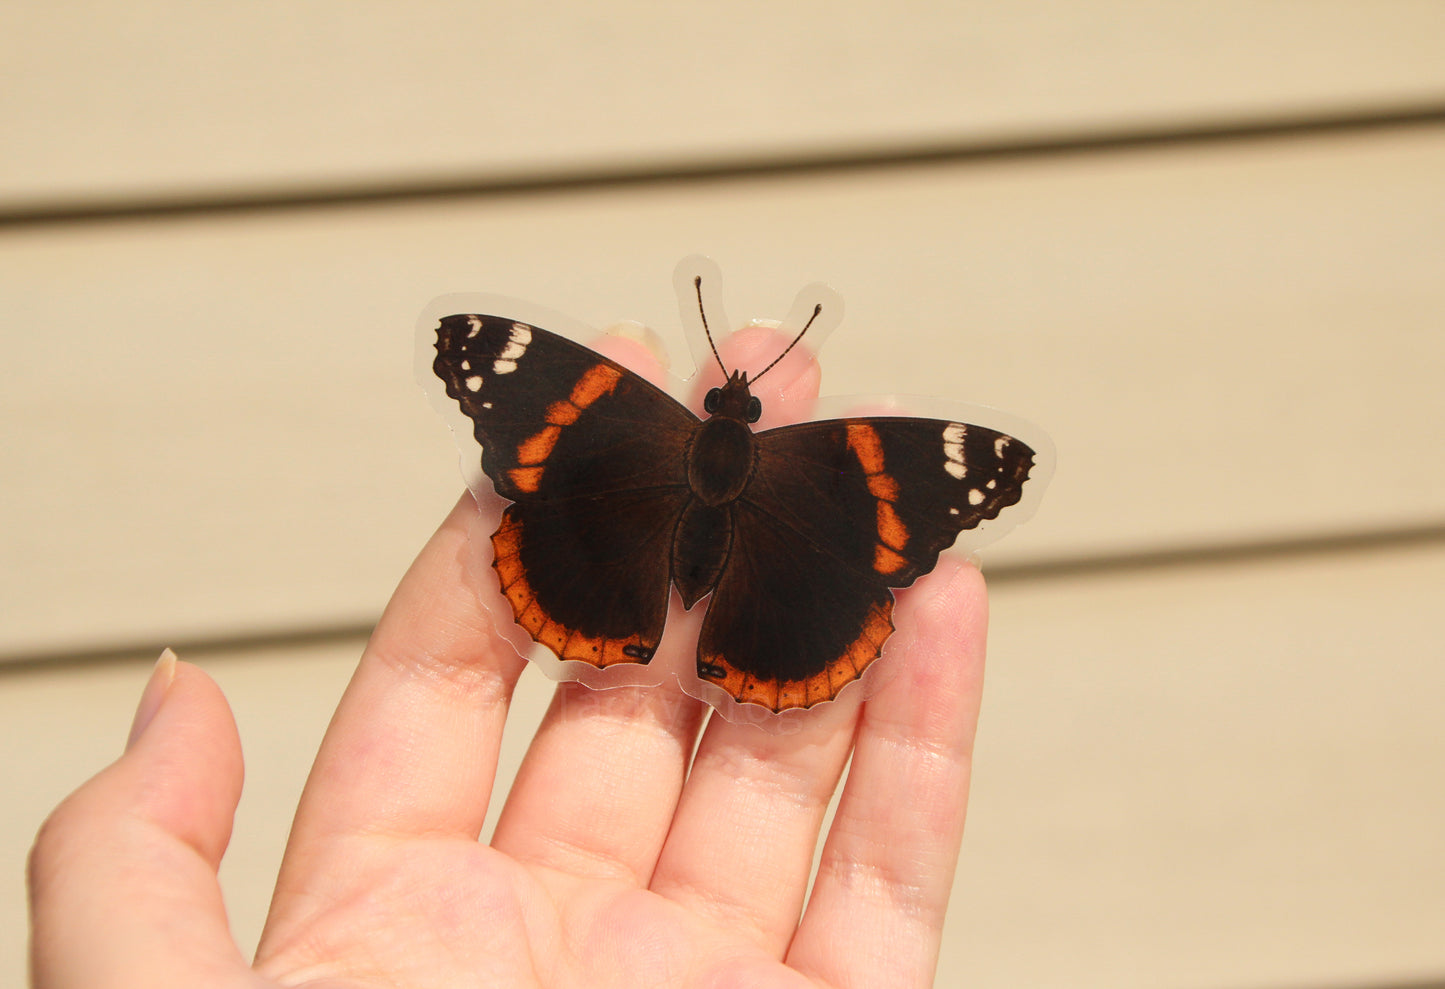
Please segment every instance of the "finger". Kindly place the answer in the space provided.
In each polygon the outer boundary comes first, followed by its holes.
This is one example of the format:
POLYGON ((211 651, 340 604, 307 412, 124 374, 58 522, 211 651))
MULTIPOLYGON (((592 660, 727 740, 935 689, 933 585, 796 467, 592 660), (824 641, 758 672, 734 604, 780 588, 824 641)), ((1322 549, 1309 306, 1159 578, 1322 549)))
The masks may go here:
POLYGON ((653 875, 650 889, 713 921, 719 928, 746 934, 752 943, 781 958, 793 935, 803 903, 819 830, 851 747, 858 711, 856 694, 812 710, 795 734, 774 734, 749 724, 735 724, 714 716, 701 740, 671 829, 653 875))
POLYGON ((178 663, 168 650, 157 665, 144 696, 134 736, 124 756, 68 797, 42 826, 31 854, 28 876, 32 923, 31 958, 33 984, 39 989, 98 986, 162 988, 253 984, 247 964, 230 936, 216 871, 228 841, 242 782, 242 760, 234 720, 217 686, 195 667, 178 663))
POLYGON ((811 897, 788 956, 788 963, 825 984, 931 986, 944 916, 962 834, 982 683, 987 608, 983 581, 976 568, 947 559, 908 593, 918 599, 900 622, 895 676, 864 704, 848 779, 826 842, 811 897))
MULTIPOLYGON (((671 829, 653 875, 652 890, 709 917, 725 929, 750 931, 754 942, 781 957, 794 932, 804 898, 818 833, 850 750, 858 711, 857 695, 808 712, 795 733, 777 734, 714 717, 700 743, 671 829)), ((781 392, 764 400, 764 411, 775 409, 774 426, 806 417, 820 386, 819 364, 801 350, 794 350, 763 380, 781 392)), ((761 366, 777 353, 778 337, 750 332, 739 342, 751 352, 735 356, 739 364, 761 366)))
POLYGON ((371 636, 324 739, 301 800, 281 874, 279 894, 327 870, 326 850, 338 836, 407 836, 423 834, 475 839, 480 831, 493 779, 505 714, 523 662, 496 633, 494 619, 479 600, 478 586, 494 576, 471 544, 488 538, 490 530, 470 495, 463 495, 403 578, 371 636))
MULTIPOLYGON (((500 818, 493 841, 494 846, 522 860, 573 875, 618 878, 641 886, 648 882, 669 829, 704 707, 673 689, 620 688, 592 691, 575 683, 563 686, 538 732, 500 818)), ((758 394, 765 410, 809 389, 816 396, 818 372, 801 347, 764 379, 764 390, 758 394)), ((779 354, 789 341, 770 328, 749 328, 732 335, 723 347, 729 366, 758 366, 759 353, 779 354)), ((660 663, 677 646, 681 617, 675 607, 669 618, 669 631, 654 661, 660 663)), ((699 390, 716 383, 719 370, 714 366, 699 376, 699 390)))

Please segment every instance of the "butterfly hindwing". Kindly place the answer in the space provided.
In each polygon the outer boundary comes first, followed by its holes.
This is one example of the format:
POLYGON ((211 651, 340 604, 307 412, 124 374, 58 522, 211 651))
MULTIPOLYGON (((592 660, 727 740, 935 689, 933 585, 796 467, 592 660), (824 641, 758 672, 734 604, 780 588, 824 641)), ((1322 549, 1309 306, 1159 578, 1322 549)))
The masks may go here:
POLYGON ((535 499, 510 505, 493 540, 497 575, 519 625, 563 660, 577 660, 599 667, 650 660, 660 640, 666 619, 670 574, 667 562, 675 522, 686 493, 664 489, 558 502, 535 499))
POLYGON ((440 320, 434 369, 471 421, 483 451, 482 467, 502 496, 512 501, 493 540, 495 569, 519 626, 563 659, 603 666, 621 662, 648 662, 661 637, 667 609, 672 531, 688 495, 683 451, 698 420, 681 405, 637 375, 590 350, 538 327, 497 316, 462 314, 440 320))
POLYGON ((893 597, 886 587, 867 573, 840 565, 830 546, 809 539, 795 527, 744 499, 732 505, 734 537, 729 558, 712 596, 699 639, 697 672, 700 678, 718 685, 740 702, 760 704, 773 710, 810 706, 831 699, 875 660, 892 629, 893 597))

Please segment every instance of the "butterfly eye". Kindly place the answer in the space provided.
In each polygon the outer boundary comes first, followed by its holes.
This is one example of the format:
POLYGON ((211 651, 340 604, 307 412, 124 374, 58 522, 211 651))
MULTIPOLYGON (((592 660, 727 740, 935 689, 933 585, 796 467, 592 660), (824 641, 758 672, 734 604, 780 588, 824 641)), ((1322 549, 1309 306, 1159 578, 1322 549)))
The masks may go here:
POLYGON ((712 388, 707 392, 704 402, 704 408, 707 413, 715 413, 718 409, 721 397, 721 390, 717 388, 712 388))
POLYGON ((746 417, 748 422, 753 423, 757 422, 761 416, 762 406, 759 398, 753 395, 749 400, 746 411, 746 417))

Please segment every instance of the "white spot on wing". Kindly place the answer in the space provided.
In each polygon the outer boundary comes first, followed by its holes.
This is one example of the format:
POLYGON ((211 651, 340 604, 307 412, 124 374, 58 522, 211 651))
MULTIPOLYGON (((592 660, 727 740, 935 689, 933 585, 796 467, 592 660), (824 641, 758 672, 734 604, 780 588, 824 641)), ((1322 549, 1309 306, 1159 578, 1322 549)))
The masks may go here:
POLYGON ((949 514, 955 516, 959 515, 959 510, 955 507, 949 507, 949 514))
POLYGON ((1005 450, 1011 442, 1011 438, 1007 436, 999 436, 994 443, 995 455, 1002 457, 1005 450))
POLYGON ((474 393, 480 390, 483 382, 482 376, 474 375, 466 379, 465 384, 468 390, 474 393))
POLYGON ((963 479, 967 473, 965 462, 963 443, 966 435, 966 425, 958 423, 949 423, 943 431, 943 451, 946 457, 944 467, 948 474, 957 479, 963 479))
POLYGON ((985 500, 985 496, 982 490, 975 488, 969 490, 968 499, 970 504, 976 506, 980 504, 985 500))
POLYGON ((517 366, 515 361, 503 359, 497 359, 493 365, 493 372, 497 374, 505 374, 510 373, 516 370, 517 366))
POLYGON ((476 316, 469 316, 467 319, 470 329, 468 333, 468 338, 473 338, 479 333, 482 326, 482 322, 480 318, 476 316))
POLYGON ((493 408, 493 404, 490 401, 481 403, 482 408, 491 410, 493 408))
POLYGON ((513 324, 508 336, 512 342, 525 346, 531 343, 532 339, 532 332, 530 327, 523 323, 517 322, 513 324))
POLYGON ((463 360, 460 366, 462 370, 471 370, 471 364, 469 360, 463 360))
POLYGON ((500 353, 501 358, 515 361, 522 356, 526 351, 526 346, 513 342, 507 345, 500 353))

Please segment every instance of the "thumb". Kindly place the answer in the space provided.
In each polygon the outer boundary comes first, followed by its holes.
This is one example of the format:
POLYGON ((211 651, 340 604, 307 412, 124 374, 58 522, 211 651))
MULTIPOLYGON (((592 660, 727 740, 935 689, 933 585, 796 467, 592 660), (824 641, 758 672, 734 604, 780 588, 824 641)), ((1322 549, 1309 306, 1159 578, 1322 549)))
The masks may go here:
POLYGON ((41 827, 29 860, 32 983, 38 989, 103 986, 159 988, 253 984, 247 964, 230 936, 216 872, 228 842, 242 781, 242 759, 235 723, 223 695, 211 678, 166 650, 145 689, 126 751, 121 757, 65 800, 41 827))

